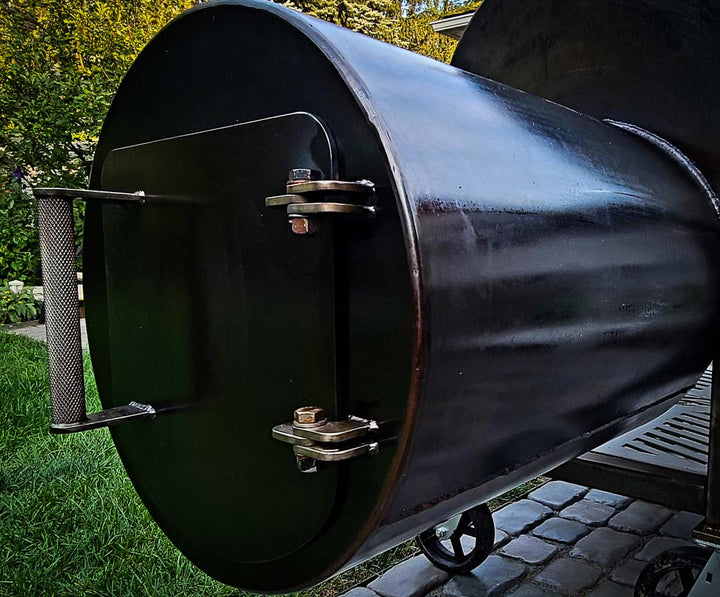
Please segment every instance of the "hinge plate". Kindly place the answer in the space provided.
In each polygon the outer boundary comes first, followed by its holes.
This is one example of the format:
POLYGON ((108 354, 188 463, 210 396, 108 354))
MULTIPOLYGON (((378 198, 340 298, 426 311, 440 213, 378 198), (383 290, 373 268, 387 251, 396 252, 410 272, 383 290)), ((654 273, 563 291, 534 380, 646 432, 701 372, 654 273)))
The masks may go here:
MULTIPOLYGON (((305 423, 299 420, 298 413, 306 409, 298 409, 295 414, 295 421, 278 425, 272 429, 272 438, 293 445, 293 451, 298 461, 298 468, 303 472, 315 472, 317 468, 316 463, 308 465, 307 459, 322 462, 338 462, 365 455, 376 455, 380 446, 373 436, 380 430, 376 421, 353 416, 344 420, 330 421, 323 418, 318 423, 305 423)), ((317 411, 315 407, 305 407, 317 411)))

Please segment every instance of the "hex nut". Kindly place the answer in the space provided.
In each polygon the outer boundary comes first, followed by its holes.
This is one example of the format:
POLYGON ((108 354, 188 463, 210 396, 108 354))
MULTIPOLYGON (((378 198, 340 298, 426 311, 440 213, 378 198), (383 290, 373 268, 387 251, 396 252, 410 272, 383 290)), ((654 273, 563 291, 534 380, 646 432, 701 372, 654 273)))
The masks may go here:
POLYGON ((319 425, 327 421, 324 409, 322 407, 310 406, 298 408, 294 412, 294 422, 300 425, 319 425))
POLYGON ((314 473, 318 472, 319 468, 319 463, 314 459, 309 457, 301 456, 297 456, 296 461, 298 470, 302 473, 314 473))
POLYGON ((314 180, 318 180, 322 174, 319 171, 308 168, 294 168, 289 171, 288 178, 288 182, 296 182, 314 180))
POLYGON ((299 235, 312 235, 319 231, 319 222, 313 218, 295 217, 289 219, 292 232, 299 235))

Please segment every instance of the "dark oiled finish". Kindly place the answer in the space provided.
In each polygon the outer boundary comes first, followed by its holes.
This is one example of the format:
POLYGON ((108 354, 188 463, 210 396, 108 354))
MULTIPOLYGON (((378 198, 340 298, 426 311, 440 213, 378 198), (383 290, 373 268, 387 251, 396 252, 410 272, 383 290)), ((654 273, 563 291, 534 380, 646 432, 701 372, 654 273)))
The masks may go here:
MULTIPOLYGON (((142 223, 114 215, 116 207, 88 206, 85 259, 88 330, 103 406, 127 403, 129 389, 152 388, 153 397, 131 396, 142 402, 183 400, 196 408, 114 430, 112 435, 139 492, 164 530, 194 562, 219 579, 247 589, 278 592, 307 586, 582 453, 662 411, 701 374, 710 359, 711 331, 716 324, 719 220, 706 193, 686 170, 657 147, 610 125, 483 78, 296 13, 274 3, 248 0, 200 5, 172 23, 147 46, 124 79, 103 128, 91 185, 119 191, 143 183, 151 194, 177 195, 178 206, 142 223), (189 136, 176 140, 195 157, 156 177, 156 166, 173 167, 164 151, 148 157, 131 145, 299 112, 319 120, 331 136, 340 180, 371 179, 377 186, 378 215, 372 222, 336 222, 317 237, 292 237, 280 211, 263 208, 263 196, 283 193, 286 176, 265 171, 262 161, 213 145, 199 152, 189 136), (291 329, 298 319, 271 310, 273 304, 290 304, 297 283, 305 290, 297 299, 317 317, 322 299, 333 305, 333 320, 323 329, 334 336, 334 378, 318 364, 317 386, 332 418, 349 414, 399 424, 396 441, 382 445, 378 456, 347 461, 298 480, 289 446, 273 441, 263 415, 256 430, 240 417, 270 409, 282 424, 292 417, 289 407, 314 403, 313 375, 300 365, 312 361, 317 342, 302 343, 294 330, 288 343, 276 318, 291 329), (310 255, 332 232, 332 266, 303 269, 301 277, 244 287, 243 275, 262 277, 264 251, 303 241, 310 255), (336 488, 329 500, 313 507, 287 551, 271 517, 286 504, 292 515, 313 486, 336 488), (277 347, 282 374, 256 360, 268 383, 241 359, 252 337, 269 360, 277 347), (308 390, 294 395, 288 352, 308 350, 296 363, 308 390), (146 291, 158 277, 180 285, 166 296, 173 309, 146 291), (144 342, 168 351, 160 374, 140 362, 155 354, 144 342), (177 461, 183 426, 192 439, 184 451, 195 460, 189 470, 177 461), (203 482, 224 495, 203 501, 187 486, 203 482), (163 243, 147 240, 152 234, 172 239, 161 258, 150 254, 163 243), (121 331, 120 313, 136 322, 131 339, 121 331), (188 205, 184 185, 209 201, 188 205), (219 439, 193 431, 193 425, 222 431, 219 439), (189 285, 198 277, 210 281, 211 293, 189 285), (178 502, 169 507, 164 491, 178 502)), ((283 148, 273 166, 318 156, 312 145, 279 131, 256 137, 264 151, 283 148)))

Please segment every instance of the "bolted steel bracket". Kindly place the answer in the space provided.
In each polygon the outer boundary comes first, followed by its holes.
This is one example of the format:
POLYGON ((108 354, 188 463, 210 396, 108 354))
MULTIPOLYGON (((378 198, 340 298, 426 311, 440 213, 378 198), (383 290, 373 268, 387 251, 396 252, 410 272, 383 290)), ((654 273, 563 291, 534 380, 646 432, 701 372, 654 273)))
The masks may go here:
POLYGON ((436 537, 442 541, 450 538, 456 530, 459 525, 462 515, 462 513, 453 517, 448 520, 433 527, 436 537))
POLYGON ((379 431, 379 425, 374 421, 353 416, 337 421, 328 421, 322 408, 310 406, 295 410, 293 422, 276 425, 272 430, 272 438, 292 445, 299 471, 304 473, 317 472, 323 462, 338 462, 365 455, 376 455, 379 450, 379 444, 373 437, 369 442, 367 436, 375 434, 379 431))
POLYGON ((266 197, 265 205, 272 208, 285 207, 291 227, 291 231, 296 234, 309 235, 319 231, 319 216, 351 216, 372 217, 376 216, 376 208, 374 204, 375 192, 374 184, 368 180, 349 181, 333 180, 321 180, 319 172, 306 168, 297 168, 290 171, 285 194, 266 197))

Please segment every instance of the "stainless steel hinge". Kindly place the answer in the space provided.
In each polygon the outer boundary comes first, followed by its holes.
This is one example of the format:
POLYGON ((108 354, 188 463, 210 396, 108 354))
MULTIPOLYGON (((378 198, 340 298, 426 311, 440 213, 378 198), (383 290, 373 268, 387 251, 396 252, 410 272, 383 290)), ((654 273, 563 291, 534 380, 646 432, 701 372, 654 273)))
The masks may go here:
POLYGON ((319 228, 321 216, 347 216, 374 217, 376 213, 374 184, 368 180, 349 181, 335 180, 321 180, 319 172, 306 168, 297 168, 290 171, 286 187, 286 194, 266 197, 265 201, 266 207, 275 208, 285 207, 292 231, 296 234, 314 234, 319 228))
POLYGON ((296 457, 298 468, 301 472, 309 473, 318 471, 318 463, 327 462, 338 462, 365 455, 373 456, 379 452, 379 444, 374 435, 380 430, 376 421, 351 416, 344 420, 331 421, 326 418, 323 408, 310 406, 294 410, 294 421, 275 426, 272 430, 273 438, 292 445, 293 452, 296 457))

